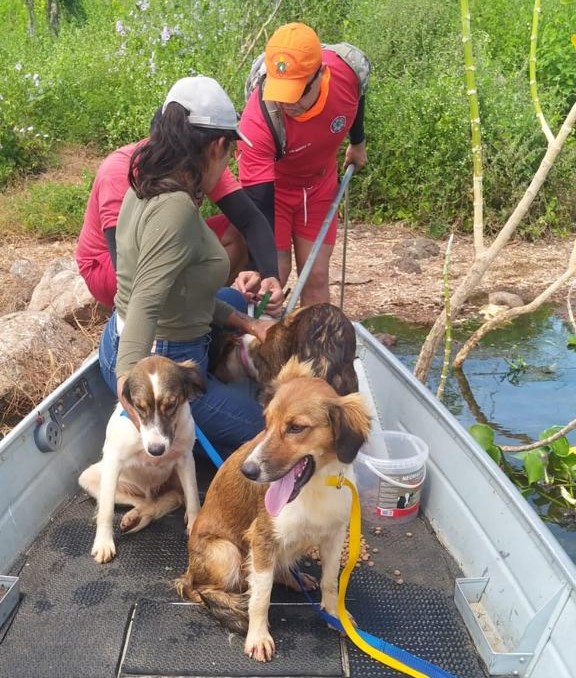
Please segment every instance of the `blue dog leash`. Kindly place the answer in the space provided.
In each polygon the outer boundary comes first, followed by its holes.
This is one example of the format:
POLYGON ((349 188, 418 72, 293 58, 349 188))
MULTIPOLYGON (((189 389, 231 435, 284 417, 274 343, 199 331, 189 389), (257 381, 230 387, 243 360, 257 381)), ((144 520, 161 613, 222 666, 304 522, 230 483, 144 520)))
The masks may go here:
POLYGON ((224 463, 222 458, 199 427, 195 424, 196 435, 198 440, 217 469, 224 463))
MULTIPOLYGON (((454 675, 433 664, 402 649, 380 638, 358 628, 357 631, 358 635, 369 645, 379 651, 396 659, 403 664, 429 678, 456 678, 454 675)), ((290 570, 298 583, 304 596, 309 604, 313 606, 319 615, 323 618, 326 623, 340 632, 347 635, 339 619, 322 609, 319 603, 313 599, 309 592, 305 588, 303 582, 297 569, 290 570)))
MULTIPOLYGON (((214 465, 218 468, 224 463, 222 458, 198 426, 199 425, 195 424, 195 430, 197 439, 200 443, 214 465)), ((125 409, 121 411, 120 416, 129 418, 129 416, 125 409)))

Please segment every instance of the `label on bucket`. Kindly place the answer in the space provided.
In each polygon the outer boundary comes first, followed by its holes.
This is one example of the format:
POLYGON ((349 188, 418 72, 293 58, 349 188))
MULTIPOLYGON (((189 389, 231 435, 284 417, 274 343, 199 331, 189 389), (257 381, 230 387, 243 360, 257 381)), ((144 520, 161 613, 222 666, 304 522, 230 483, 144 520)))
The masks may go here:
POLYGON ((404 485, 411 485, 416 487, 410 489, 398 487, 382 479, 379 480, 379 489, 376 507, 375 511, 377 516, 386 517, 397 518, 409 516, 418 512, 420 497, 420 492, 425 473, 424 468, 413 473, 397 475, 389 475, 390 479, 404 485))

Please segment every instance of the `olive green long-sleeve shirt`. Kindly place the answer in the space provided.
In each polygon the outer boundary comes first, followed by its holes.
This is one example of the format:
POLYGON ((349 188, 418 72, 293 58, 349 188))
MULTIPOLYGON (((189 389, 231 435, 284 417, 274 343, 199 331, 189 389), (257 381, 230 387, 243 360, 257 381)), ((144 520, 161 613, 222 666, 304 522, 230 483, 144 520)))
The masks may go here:
POLYGON ((215 298, 216 291, 224 285, 229 274, 229 259, 217 236, 205 223, 192 199, 184 192, 167 193, 150 199, 138 199, 133 190, 129 189, 122 204, 116 232, 118 289, 115 300, 118 315, 124 322, 119 344, 116 373, 118 377, 126 373, 136 362, 149 354, 155 338, 179 341, 194 340, 208 333, 211 323, 223 324, 233 310, 231 306, 215 298))

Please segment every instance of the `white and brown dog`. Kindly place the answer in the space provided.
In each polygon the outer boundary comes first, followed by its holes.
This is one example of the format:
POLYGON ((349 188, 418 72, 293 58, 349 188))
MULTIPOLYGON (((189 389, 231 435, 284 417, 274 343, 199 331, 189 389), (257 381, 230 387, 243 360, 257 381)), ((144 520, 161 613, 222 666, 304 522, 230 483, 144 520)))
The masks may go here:
POLYGON ((237 381, 247 376, 265 385, 275 378, 284 364, 292 357, 296 357, 301 361, 311 361, 315 376, 321 377, 330 383, 340 396, 358 391, 358 381, 354 366, 356 354, 356 334, 352 323, 340 308, 330 303, 322 303, 300 308, 286 316, 268 330, 265 341, 261 343, 252 335, 233 336, 229 334, 218 335, 211 357, 211 371, 223 382, 237 381))
MULTIPOLYGON (((231 631, 247 632, 244 649, 246 654, 260 661, 271 661, 276 647, 268 627, 268 611, 273 582, 299 588, 289 569, 313 546, 319 546, 322 565, 321 587, 322 605, 330 614, 337 614, 337 581, 342 549, 347 529, 351 503, 350 492, 326 485, 326 477, 342 473, 353 480, 352 463, 370 431, 370 413, 359 393, 341 396, 323 379, 315 377, 310 364, 290 359, 272 385, 272 398, 265 410, 265 429, 255 438, 241 447, 223 463, 213 480, 189 538, 189 562, 187 571, 175 584, 181 595, 202 603, 231 631)), ((306 588, 315 588, 316 580, 306 575, 304 581, 306 588)))
POLYGON ((195 426, 188 401, 205 390, 204 383, 193 361, 178 363, 162 356, 152 355, 138 362, 130 372, 123 387, 123 394, 129 413, 118 403, 107 425, 102 459, 85 470, 79 477, 79 485, 97 500, 96 535, 91 553, 97 562, 106 563, 114 558, 116 551, 113 535, 113 517, 115 504, 133 506, 122 518, 120 528, 122 532, 136 532, 183 504, 189 533, 199 510, 199 500, 193 451, 195 439, 195 426))

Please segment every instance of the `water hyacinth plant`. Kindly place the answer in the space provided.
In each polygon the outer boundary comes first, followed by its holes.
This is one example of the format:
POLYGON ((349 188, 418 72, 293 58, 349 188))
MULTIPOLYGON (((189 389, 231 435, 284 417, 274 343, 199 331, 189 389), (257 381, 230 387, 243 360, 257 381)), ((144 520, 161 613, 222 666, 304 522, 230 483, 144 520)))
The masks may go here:
POLYGON ((499 445, 495 444, 493 428, 485 424, 475 424, 468 429, 471 435, 508 476, 526 498, 530 499, 544 520, 565 524, 576 522, 576 447, 571 447, 565 436, 556 437, 562 427, 553 426, 539 434, 539 441, 547 441, 541 445, 530 446, 527 450, 516 452, 508 456, 499 445))

